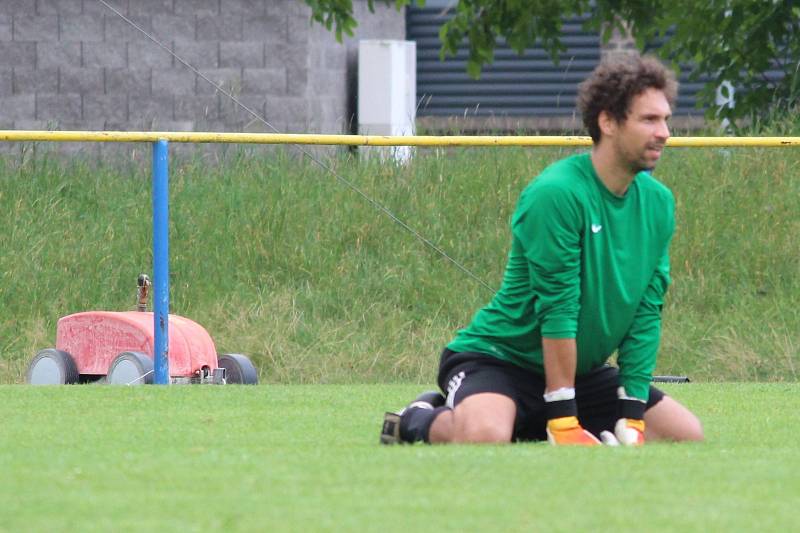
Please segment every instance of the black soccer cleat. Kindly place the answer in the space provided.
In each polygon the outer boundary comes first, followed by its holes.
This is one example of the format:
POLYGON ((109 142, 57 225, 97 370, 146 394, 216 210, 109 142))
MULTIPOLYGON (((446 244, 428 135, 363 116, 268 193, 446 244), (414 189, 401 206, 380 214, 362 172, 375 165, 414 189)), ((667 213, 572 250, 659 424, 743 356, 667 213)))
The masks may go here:
POLYGON ((418 435, 409 434, 408 428, 404 427, 400 430, 404 420, 413 410, 418 409, 433 410, 444 405, 446 401, 445 397, 437 391, 429 391, 419 395, 414 401, 398 412, 385 412, 384 419, 379 443, 387 445, 394 444, 412 443, 420 439, 418 435))
POLYGON ((400 437, 400 428, 401 416, 399 413, 389 412, 385 412, 383 424, 380 437, 380 443, 385 445, 396 444, 402 444, 403 442, 400 437))

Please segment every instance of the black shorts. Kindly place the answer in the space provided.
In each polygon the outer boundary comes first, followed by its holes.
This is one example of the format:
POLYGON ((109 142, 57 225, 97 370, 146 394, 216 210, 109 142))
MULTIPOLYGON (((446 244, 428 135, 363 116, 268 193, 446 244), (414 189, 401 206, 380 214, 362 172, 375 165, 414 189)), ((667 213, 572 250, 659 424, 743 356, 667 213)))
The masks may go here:
MULTIPOLYGON (((546 424, 545 405, 543 397, 545 386, 544 377, 532 371, 485 354, 469 352, 454 352, 446 348, 441 355, 438 383, 447 398, 447 405, 453 408, 468 396, 479 393, 495 393, 505 395, 516 402, 517 412, 512 440, 546 440, 546 424)), ((597 436, 604 430, 612 431, 617 418, 617 389, 619 385, 618 369, 607 364, 576 378, 575 387, 579 419, 583 427, 597 436)), ((664 397, 664 393, 651 385, 646 409, 651 408, 664 397)))

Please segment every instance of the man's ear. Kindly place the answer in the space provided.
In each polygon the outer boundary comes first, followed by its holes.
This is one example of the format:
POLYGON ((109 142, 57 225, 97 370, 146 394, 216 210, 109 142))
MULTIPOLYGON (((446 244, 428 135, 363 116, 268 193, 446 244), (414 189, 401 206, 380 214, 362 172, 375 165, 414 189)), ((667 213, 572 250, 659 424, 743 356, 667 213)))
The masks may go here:
POLYGON ((607 136, 613 136, 616 131, 618 124, 614 117, 607 111, 604 110, 599 113, 598 118, 598 125, 601 131, 602 135, 607 136))

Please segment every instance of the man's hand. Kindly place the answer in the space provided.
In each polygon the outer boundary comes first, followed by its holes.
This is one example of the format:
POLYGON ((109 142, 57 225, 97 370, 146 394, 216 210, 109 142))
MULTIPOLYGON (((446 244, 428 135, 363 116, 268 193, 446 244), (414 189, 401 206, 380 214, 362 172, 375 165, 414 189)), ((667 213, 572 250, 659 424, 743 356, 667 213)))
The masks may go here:
POLYGON ((548 420, 546 430, 548 438, 548 442, 552 445, 569 445, 592 446, 601 445, 600 441, 594 435, 582 428, 576 416, 567 416, 565 417, 555 418, 548 420))
POLYGON ((615 435, 620 444, 628 446, 639 446, 645 444, 645 439, 644 435, 645 425, 644 420, 620 418, 615 425, 615 435))
POLYGON ((627 396, 623 387, 619 387, 618 392, 620 417, 617 421, 614 428, 614 433, 607 431, 601 432, 601 438, 604 444, 614 446, 621 444, 627 446, 642 446, 645 442, 645 424, 643 417, 645 406, 645 401, 627 396))

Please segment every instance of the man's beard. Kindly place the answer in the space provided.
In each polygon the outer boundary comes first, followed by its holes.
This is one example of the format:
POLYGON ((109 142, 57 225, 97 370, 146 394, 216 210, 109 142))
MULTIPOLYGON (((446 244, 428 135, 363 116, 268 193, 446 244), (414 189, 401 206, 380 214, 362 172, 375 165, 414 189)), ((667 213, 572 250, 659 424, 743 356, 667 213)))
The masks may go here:
MULTIPOLYGON (((627 165, 629 169, 634 175, 642 171, 646 171, 650 173, 655 169, 658 160, 651 162, 653 163, 648 162, 644 155, 645 154, 637 155, 631 155, 621 147, 619 147, 619 153, 624 157, 627 162, 627 165)), ((644 148, 644 152, 651 150, 658 150, 660 153, 664 147, 646 145, 644 148)))

